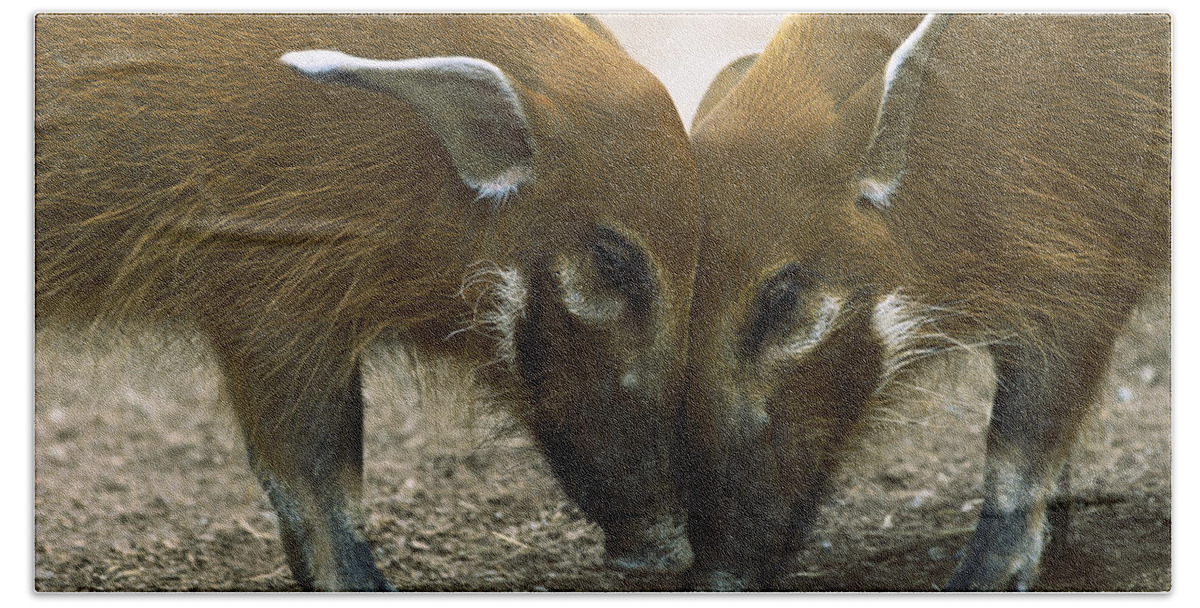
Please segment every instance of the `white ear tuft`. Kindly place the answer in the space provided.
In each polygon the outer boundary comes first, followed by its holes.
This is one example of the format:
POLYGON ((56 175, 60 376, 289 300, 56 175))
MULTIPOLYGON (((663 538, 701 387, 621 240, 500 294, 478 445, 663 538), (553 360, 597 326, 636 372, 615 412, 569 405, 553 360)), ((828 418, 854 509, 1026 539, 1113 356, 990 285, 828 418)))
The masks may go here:
POLYGON ((443 143, 462 181, 478 193, 478 198, 500 203, 515 193, 518 186, 532 178, 533 146, 526 117, 513 85, 501 70, 490 62, 468 57, 432 57, 390 61, 362 58, 331 50, 307 50, 287 53, 279 59, 302 76, 318 82, 342 84, 393 95, 403 100, 414 108, 443 143))
POLYGON ((290 52, 280 57, 280 61, 293 68, 303 76, 313 79, 319 79, 334 72, 340 68, 352 62, 356 58, 337 51, 322 50, 290 52))
POLYGON ((508 198, 516 194, 519 185, 532 179, 532 171, 527 167, 516 166, 487 182, 474 182, 465 176, 461 176, 466 184, 477 192, 476 200, 490 201, 494 205, 499 206, 506 202, 508 198))
POLYGON ((868 177, 861 178, 858 183, 860 204, 869 204, 874 207, 881 210, 889 208, 892 205, 891 198, 898 186, 898 175, 896 178, 888 182, 881 182, 876 179, 868 177))

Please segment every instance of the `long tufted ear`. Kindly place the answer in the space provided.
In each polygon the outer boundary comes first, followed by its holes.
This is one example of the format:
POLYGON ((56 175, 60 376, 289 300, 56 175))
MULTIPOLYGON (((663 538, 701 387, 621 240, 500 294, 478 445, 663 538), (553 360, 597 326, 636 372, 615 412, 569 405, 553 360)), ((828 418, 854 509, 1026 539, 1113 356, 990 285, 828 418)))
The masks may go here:
POLYGON ((908 38, 893 53, 885 69, 883 93, 878 110, 871 142, 865 154, 858 180, 860 204, 868 204, 881 209, 891 206, 890 196, 898 189, 907 161, 906 148, 930 56, 951 16, 930 14, 926 16, 908 38))
POLYGON ((361 58, 330 50, 309 50, 286 53, 279 60, 293 68, 301 75, 318 82, 343 84, 394 95, 413 107, 442 141, 462 181, 477 191, 479 198, 501 201, 516 191, 517 186, 531 179, 533 147, 525 114, 510 81, 498 67, 486 61, 468 57, 433 57, 388 61, 361 58))

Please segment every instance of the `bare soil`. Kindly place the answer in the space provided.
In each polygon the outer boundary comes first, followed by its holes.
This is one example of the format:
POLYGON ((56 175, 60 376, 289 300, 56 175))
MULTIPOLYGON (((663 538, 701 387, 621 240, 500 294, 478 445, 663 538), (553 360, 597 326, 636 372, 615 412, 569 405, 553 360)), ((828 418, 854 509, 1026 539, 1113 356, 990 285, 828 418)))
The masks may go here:
MULTIPOLYGON (((249 471, 239 437, 224 405, 216 368, 195 340, 156 332, 116 335, 46 327, 37 330, 35 362, 35 590, 48 591, 287 591, 297 589, 284 564, 273 513, 249 471)), ((679 589, 677 578, 628 575, 603 566, 602 535, 564 496, 519 428, 487 402, 484 391, 466 380, 470 369, 450 361, 417 361, 405 349, 384 344, 371 355, 367 371, 366 509, 378 565, 398 589, 424 591, 658 591, 679 589)), ((985 357, 965 357, 946 364, 932 381, 911 388, 915 399, 879 414, 825 509, 808 546, 783 584, 789 590, 932 591, 946 580, 979 512, 983 437, 992 382, 985 357)), ((1139 311, 1121 341, 1094 420, 1075 452, 1070 500, 1074 514, 1066 553, 1046 561, 1039 590, 1165 591, 1171 589, 1171 386, 1170 293, 1164 289, 1139 311)))

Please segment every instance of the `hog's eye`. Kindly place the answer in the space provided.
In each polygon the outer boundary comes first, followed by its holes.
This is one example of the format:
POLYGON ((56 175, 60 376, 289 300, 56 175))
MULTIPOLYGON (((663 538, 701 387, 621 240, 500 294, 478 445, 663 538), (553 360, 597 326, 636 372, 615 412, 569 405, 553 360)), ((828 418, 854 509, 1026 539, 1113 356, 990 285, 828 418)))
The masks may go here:
POLYGON ((744 331, 742 344, 745 356, 753 356, 759 352, 764 342, 771 336, 790 332, 795 322, 805 294, 811 291, 814 281, 798 263, 790 263, 779 270, 762 284, 755 295, 744 331))
POLYGON ((601 228, 597 230, 597 236, 591 245, 591 253, 598 277, 606 287, 618 291, 626 297, 633 311, 644 311, 648 309, 654 290, 654 283, 651 275, 648 261, 642 250, 611 229, 601 228))
POLYGON ((799 291, 800 287, 792 281, 780 281, 768 287, 760 296, 759 301, 755 307, 756 313, 754 323, 765 328, 776 325, 783 320, 790 319, 798 306, 799 291))
POLYGON ((592 251, 597 268, 603 275, 616 282, 630 279, 634 273, 634 265, 631 259, 631 252, 607 242, 600 241, 592 244, 592 251))

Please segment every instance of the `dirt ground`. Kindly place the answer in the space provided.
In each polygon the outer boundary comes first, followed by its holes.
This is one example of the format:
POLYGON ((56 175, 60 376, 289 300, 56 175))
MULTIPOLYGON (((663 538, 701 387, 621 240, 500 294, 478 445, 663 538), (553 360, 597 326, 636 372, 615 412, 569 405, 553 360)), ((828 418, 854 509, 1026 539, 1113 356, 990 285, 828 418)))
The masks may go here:
MULTIPOLYGON (((284 565, 272 511, 249 471, 211 359, 191 341, 150 332, 117 336, 46 327, 35 334, 35 590, 44 591, 285 591, 297 589, 284 565)), ((462 380, 469 370, 451 361, 418 361, 402 348, 387 344, 372 352, 366 372, 367 426, 365 502, 378 565, 398 589, 420 591, 666 591, 680 588, 673 577, 641 577, 610 570, 602 564, 602 534, 565 498, 520 430, 486 403, 481 390, 462 380)), ((804 553, 785 582, 787 590, 934 590, 947 578, 979 510, 983 433, 991 387, 985 358, 954 360, 938 376, 960 378, 956 386, 934 381, 912 391, 922 397, 880 414, 830 500, 804 553)), ((1171 387, 1170 294, 1163 290, 1142 307, 1122 339, 1095 419, 1075 453, 1070 554, 1046 564, 1040 590, 1162 591, 1171 589, 1171 387)))

